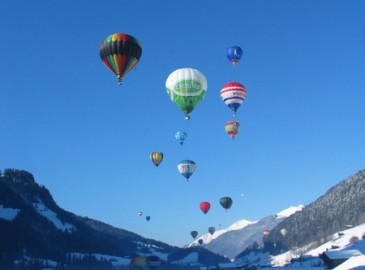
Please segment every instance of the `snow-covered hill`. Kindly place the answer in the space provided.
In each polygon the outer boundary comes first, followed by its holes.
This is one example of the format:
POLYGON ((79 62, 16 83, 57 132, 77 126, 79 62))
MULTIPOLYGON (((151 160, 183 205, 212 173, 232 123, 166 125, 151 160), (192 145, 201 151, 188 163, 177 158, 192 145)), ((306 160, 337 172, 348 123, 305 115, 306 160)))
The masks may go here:
POLYGON ((274 215, 268 216, 256 221, 240 220, 234 223, 226 229, 219 230, 211 234, 206 234, 193 241, 189 246, 195 246, 200 245, 199 241, 203 240, 203 246, 207 249, 214 252, 228 257, 233 258, 240 253, 250 245, 255 242, 261 244, 264 230, 270 230, 283 220, 298 211, 300 211, 304 208, 303 204, 298 206, 292 206, 274 215))
POLYGON ((332 235, 332 239, 315 248, 311 249, 311 246, 315 246, 315 243, 289 251, 273 257, 266 253, 262 252, 254 252, 243 258, 237 260, 232 263, 237 265, 248 264, 252 264, 266 266, 266 269, 290 269, 294 268, 299 269, 315 269, 319 270, 324 269, 328 269, 320 257, 324 252, 329 254, 331 256, 336 257, 350 256, 346 261, 334 268, 336 270, 365 269, 365 244, 365 240, 361 238, 365 235, 365 222, 364 224, 338 232, 332 235))
POLYGON ((334 270, 365 269, 365 243, 363 239, 365 234, 365 201, 363 200, 365 192, 365 169, 335 186, 313 203, 303 206, 290 207, 278 213, 256 221, 240 220, 223 230, 204 235, 197 239, 187 248, 176 248, 155 240, 147 239, 122 229, 115 228, 102 222, 72 214, 57 206, 48 190, 38 185, 29 172, 8 169, 0 178, 0 222, 2 234, 0 245, 7 254, 8 258, 13 258, 13 262, 26 263, 31 259, 31 249, 47 252, 47 259, 42 259, 45 267, 51 261, 57 263, 45 248, 53 245, 52 238, 66 243, 61 247, 65 250, 57 249, 58 253, 72 254, 72 260, 83 260, 83 256, 103 257, 102 262, 106 260, 116 266, 124 267, 131 262, 131 255, 158 256, 164 264, 169 265, 169 269, 185 267, 201 267, 214 268, 219 264, 223 267, 242 268, 243 265, 282 268, 317 269, 326 269, 324 264, 338 257, 348 259, 334 270), (22 250, 11 250, 9 243, 16 241, 22 244, 24 231, 35 240, 28 246, 27 255, 20 258, 9 257, 12 254, 21 254, 22 250), (112 254, 119 248, 118 256, 110 256, 110 247, 114 248, 112 254), (231 266, 227 259, 216 254, 221 254, 234 259, 231 266), (80 240, 87 248, 87 253, 79 247, 80 240), (73 235, 77 235, 77 241, 73 240, 73 235), (274 254, 283 253, 273 257, 269 253, 274 254), (282 233, 283 229, 287 230, 287 234, 282 233), (48 237, 53 234, 58 237, 48 237), (98 239, 103 239, 102 245, 98 239), (44 241, 39 244, 39 238, 44 241), (293 250, 286 251, 292 246, 293 250), (203 244, 198 244, 199 239, 203 244), (47 232, 47 238, 43 235, 47 232))
POLYGON ((200 245, 199 242, 200 239, 204 241, 202 242, 205 244, 211 243, 210 242, 222 235, 228 232, 242 229, 247 226, 253 224, 257 222, 257 221, 240 220, 235 222, 231 225, 228 228, 215 231, 214 234, 207 233, 194 240, 193 242, 188 245, 188 247, 194 246, 198 246, 200 245))
MULTIPOLYGON (((244 265, 254 265, 264 267, 268 270, 271 269, 283 269, 320 270, 328 269, 324 264, 322 260, 319 256, 324 252, 331 252, 339 255, 349 253, 352 255, 348 260, 338 266, 333 270, 344 270, 357 269, 355 270, 365 269, 365 246, 365 242, 362 238, 365 233, 365 224, 336 233, 332 237, 333 239, 312 250, 310 245, 298 248, 273 257, 267 253, 253 252, 245 257, 229 263, 223 263, 219 264, 221 268, 238 268, 244 265)), ((186 256, 178 260, 172 261, 169 263, 177 265, 182 265, 199 266, 198 260, 199 256, 196 251, 186 252, 186 256)))

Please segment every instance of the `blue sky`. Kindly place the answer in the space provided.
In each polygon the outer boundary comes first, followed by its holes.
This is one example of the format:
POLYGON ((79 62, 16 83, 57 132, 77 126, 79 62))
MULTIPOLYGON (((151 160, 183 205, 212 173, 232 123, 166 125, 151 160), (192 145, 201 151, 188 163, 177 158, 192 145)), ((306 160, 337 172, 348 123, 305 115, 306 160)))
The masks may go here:
POLYGON ((191 241, 190 230, 196 230, 203 235, 212 226, 225 228, 240 219, 255 220, 280 211, 292 205, 309 204, 338 182, 364 168, 365 130, 365 26, 365 1, 312 0, 182 1, 107 1, 29 1, 7 0, 0 4, 1 73, 0 88, 0 167, 22 169, 31 172, 38 183, 48 188, 58 204, 66 210, 103 221, 117 227, 174 245, 183 246, 191 241), (116 78, 102 63, 98 51, 99 43, 109 35, 118 32, 130 34, 140 40, 143 50, 140 62, 125 78, 122 86, 118 86, 116 78), (165 89, 165 82, 170 72, 183 67, 197 68, 206 76, 208 83, 207 95, 191 114, 191 121, 185 121, 183 113, 170 100, 165 89), (239 81, 247 87, 247 97, 235 118, 219 97, 220 88, 228 81, 239 81), (185 158, 196 161, 197 170, 187 183, 177 170, 177 163, 185 158), (243 49, 243 58, 234 69, 226 57, 226 49, 237 44, 243 49), (224 123, 234 119, 240 122, 241 130, 233 142, 224 131, 224 123), (157 169, 149 159, 151 151, 162 151, 166 157, 157 169), (231 196, 234 202, 228 213, 218 204, 221 196, 231 196), (173 139, 177 130, 185 130, 189 135, 182 147, 173 139), (206 200, 213 205, 207 216, 199 210, 199 203, 206 200), (149 222, 137 215, 138 210, 152 217, 149 222))

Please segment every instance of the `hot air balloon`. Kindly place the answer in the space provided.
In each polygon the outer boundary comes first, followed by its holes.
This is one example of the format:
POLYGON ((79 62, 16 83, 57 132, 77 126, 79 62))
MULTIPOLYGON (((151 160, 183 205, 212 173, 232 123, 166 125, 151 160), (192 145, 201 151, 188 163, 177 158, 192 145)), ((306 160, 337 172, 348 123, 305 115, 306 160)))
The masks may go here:
POLYGON ((118 84, 120 85, 125 74, 129 72, 138 62, 142 54, 142 49, 140 44, 138 40, 132 36, 127 34, 120 33, 116 33, 108 36, 99 46, 99 53, 103 63, 110 70, 116 75, 118 80, 118 84))
POLYGON ((148 268, 151 269, 156 269, 161 265, 161 261, 159 257, 155 255, 150 255, 152 256, 148 256, 146 262, 148 268))
POLYGON ((175 135, 175 139, 181 144, 179 145, 183 145, 183 144, 185 140, 187 135, 185 131, 177 131, 175 135))
POLYGON ((142 210, 141 212, 140 210, 138 213, 138 216, 142 216, 143 214, 142 210))
POLYGON ((204 75, 199 71, 195 69, 191 68, 183 68, 176 70, 169 75, 166 81, 166 88, 167 92, 171 99, 182 111, 185 115, 185 119, 188 120, 190 119, 189 113, 192 112, 195 107, 203 98, 207 90, 207 81, 204 75))
POLYGON ((268 236, 270 233, 269 229, 264 229, 263 234, 264 237, 268 236))
POLYGON ((188 160, 184 160, 180 162, 177 167, 178 167, 178 171, 185 177, 187 181, 194 172, 196 168, 196 165, 194 161, 188 160))
POLYGON ((241 105, 245 99, 247 92, 245 86, 238 82, 230 82, 225 84, 224 84, 222 88, 221 87, 220 95, 225 104, 234 112, 234 116, 235 116, 238 109, 241 105))
POLYGON ((130 263, 130 268, 133 269, 137 269, 142 270, 146 268, 147 264, 147 257, 145 256, 135 256, 131 258, 130 263))
POLYGON ((152 152, 150 156, 151 161, 153 162, 156 167, 158 167, 162 161, 163 159, 163 153, 161 152, 152 152))
POLYGON ((211 235, 213 235, 215 231, 215 227, 210 227, 209 226, 208 231, 211 235))
POLYGON ((242 55, 242 49, 238 46, 233 46, 229 48, 228 47, 227 53, 227 57, 229 61, 234 65, 232 66, 236 66, 239 60, 241 59, 242 55))
POLYGON ((229 197, 222 197, 220 200, 221 207, 222 206, 225 210, 226 211, 231 207, 233 202, 231 198, 229 197))
POLYGON ((283 236, 284 238, 287 234, 287 229, 286 228, 282 228, 280 231, 280 232, 283 236))
POLYGON ((205 201, 204 201, 200 203, 200 207, 201 211, 205 214, 209 211, 211 206, 209 202, 205 201))
POLYGON ((199 239, 198 242, 201 246, 203 243, 203 239, 199 239))
POLYGON ((150 219, 150 216, 146 216, 146 221, 150 221, 151 217, 150 219))
POLYGON ((232 139, 233 140, 238 133, 238 132, 240 128, 240 124, 236 121, 228 121, 225 125, 225 129, 228 134, 232 139))
POLYGON ((191 231, 191 236, 195 239, 197 237, 198 233, 197 231, 191 231))

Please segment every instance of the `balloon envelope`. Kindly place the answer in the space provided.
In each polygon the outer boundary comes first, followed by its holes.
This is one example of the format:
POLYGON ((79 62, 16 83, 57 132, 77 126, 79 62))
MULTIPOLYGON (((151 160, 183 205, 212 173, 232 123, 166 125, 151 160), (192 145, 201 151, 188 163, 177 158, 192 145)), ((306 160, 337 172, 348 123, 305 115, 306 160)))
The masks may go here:
POLYGON ((240 128, 240 124, 236 121, 228 121, 225 125, 225 130, 232 139, 233 140, 238 133, 240 128))
POLYGON ((116 75, 118 79, 118 82, 120 85, 125 74, 129 72, 138 62, 142 54, 142 48, 138 40, 134 37, 130 35, 121 33, 116 33, 108 36, 104 41, 100 43, 99 48, 99 53, 102 61, 105 66, 116 75))
POLYGON ((196 165, 194 161, 188 160, 184 160, 180 162, 177 167, 178 167, 178 169, 179 173, 183 175, 187 180, 187 181, 194 172, 196 168, 196 165))
POLYGON ((223 208, 227 211, 227 209, 229 209, 232 205, 233 202, 231 198, 229 197, 223 197, 220 199, 220 203, 223 208))
POLYGON ((224 84, 220 92, 221 97, 224 102, 234 113, 235 116, 238 109, 244 101, 246 97, 247 92, 245 86, 238 82, 230 82, 225 84, 224 84))
POLYGON ((199 71, 195 69, 191 68, 183 68, 173 71, 168 77, 166 81, 166 87, 167 93, 171 99, 181 110, 185 115, 185 117, 188 121, 189 117, 189 113, 192 112, 195 107, 204 97, 207 90, 207 81, 205 76, 199 71))
POLYGON ((146 262, 147 266, 151 269, 156 269, 161 265, 161 261, 159 257, 154 255, 150 255, 152 256, 148 256, 146 262))
POLYGON ((177 131, 175 134, 175 139, 181 144, 179 145, 183 145, 183 144, 185 140, 187 135, 185 131, 177 131))
POLYGON ((215 227, 209 227, 208 230, 211 235, 213 235, 215 231, 215 227))
POLYGON ((235 66, 241 58, 243 53, 241 48, 238 46, 233 46, 229 48, 228 47, 227 53, 227 57, 230 62, 235 66))
POLYGON ((150 216, 146 216, 146 220, 149 221, 150 221, 150 216))
POLYGON ((153 162, 156 167, 159 166, 163 159, 163 153, 161 152, 152 152, 150 156, 151 161, 153 162))
POLYGON ((197 237, 198 233, 197 231, 191 231, 191 236, 195 239, 197 237))
POLYGON ((131 269, 145 269, 147 265, 147 257, 145 256, 135 256, 131 258, 130 265, 131 269))
POLYGON ((203 201, 205 202, 201 202, 200 205, 200 207, 201 211, 205 214, 209 211, 211 206, 209 202, 203 201))

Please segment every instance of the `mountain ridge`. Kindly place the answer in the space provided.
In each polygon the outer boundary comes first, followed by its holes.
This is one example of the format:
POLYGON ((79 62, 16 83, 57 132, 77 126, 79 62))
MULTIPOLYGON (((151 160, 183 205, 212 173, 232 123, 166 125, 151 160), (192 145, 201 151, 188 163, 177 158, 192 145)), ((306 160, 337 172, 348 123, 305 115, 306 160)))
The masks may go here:
POLYGON ((260 243, 265 230, 269 231, 283 220, 298 211, 300 211, 305 207, 302 204, 297 206, 291 206, 274 215, 271 215, 255 221, 249 221, 244 219, 236 221, 226 229, 219 230, 211 234, 204 234, 192 242, 189 246, 199 245, 199 239, 203 240, 204 247, 216 253, 233 258, 254 242, 260 243), (241 240, 232 242, 232 238, 241 240))
POLYGON ((316 200, 306 206, 290 207, 274 215, 268 216, 256 221, 238 220, 212 241, 206 240, 202 245, 178 248, 153 239, 146 239, 139 235, 90 218, 82 217, 64 210, 56 204, 48 190, 35 182, 33 175, 25 171, 6 168, 0 176, 0 267, 5 270, 12 269, 14 261, 35 270, 34 263, 45 266, 43 258, 55 262, 55 266, 67 269, 77 263, 80 270, 96 266, 105 269, 114 269, 115 263, 119 260, 119 266, 129 264, 134 256, 160 256, 161 264, 173 269, 197 269, 203 266, 215 266, 220 263, 229 261, 228 259, 216 254, 227 254, 235 260, 249 262, 248 256, 262 252, 273 256, 301 248, 302 252, 319 246, 332 238, 335 233, 351 226, 355 226, 365 222, 365 170, 361 170, 332 187, 316 200), (236 251, 224 250, 227 246, 221 242, 224 237, 231 246, 242 245, 236 251), (297 211, 287 216, 289 212, 301 207, 301 211, 297 211))
MULTIPOLYGON (((169 245, 160 241, 145 238, 135 233, 115 227, 94 219, 79 216, 73 213, 66 211, 57 205, 50 193, 45 187, 37 184, 32 174, 23 170, 5 169, 0 178, 0 264, 2 270, 12 269, 15 261, 32 269, 35 264, 44 266, 49 260, 53 261, 57 266, 66 269, 76 267, 87 269, 96 265, 104 269, 110 268, 115 257, 124 258, 131 263, 133 256, 144 256, 148 257, 160 254, 160 259, 167 259, 170 255, 176 259, 184 257, 187 250, 169 245), (96 260, 95 256, 90 254, 104 254, 100 260, 96 260), (114 257, 107 261, 106 257, 114 257), (177 252, 180 256, 175 255, 177 252)), ((197 263, 206 265, 215 264, 222 261, 228 261, 225 258, 200 248, 193 248, 199 255, 197 263)), ((181 267, 170 266, 171 269, 181 267)), ((168 263, 162 260, 161 263, 168 263)))
MULTIPOLYGON (((274 215, 268 216, 254 223, 247 221, 243 221, 250 225, 237 230, 227 230, 220 233, 218 237, 212 237, 207 234, 202 236, 204 247, 216 253, 225 255, 231 258, 236 258, 245 253, 245 249, 254 249, 258 247, 263 246, 274 255, 284 252, 296 247, 308 244, 315 243, 319 244, 328 239, 329 236, 336 232, 345 228, 349 224, 356 226, 357 225, 365 222, 365 201, 361 198, 365 198, 365 170, 359 170, 359 171, 336 184, 327 191, 315 201, 303 207, 301 211, 297 211, 286 217, 284 216, 294 209, 290 207, 274 215), (268 230, 267 235, 263 235, 263 230, 268 230), (283 216, 281 220, 274 219, 283 216)), ((191 244, 196 244, 199 238, 191 244)))

